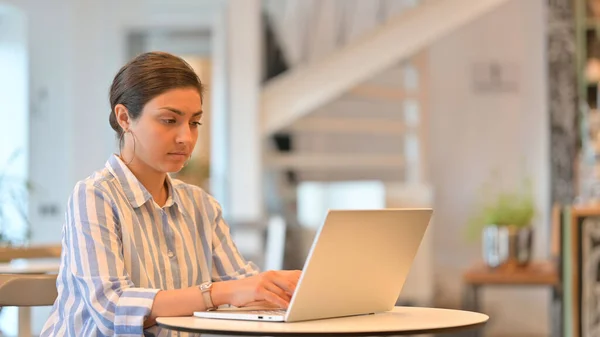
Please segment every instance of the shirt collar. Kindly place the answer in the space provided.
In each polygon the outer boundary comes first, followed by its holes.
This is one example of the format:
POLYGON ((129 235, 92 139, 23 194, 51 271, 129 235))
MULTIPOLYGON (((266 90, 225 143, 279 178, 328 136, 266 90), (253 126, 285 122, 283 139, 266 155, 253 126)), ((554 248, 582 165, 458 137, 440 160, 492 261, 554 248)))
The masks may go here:
MULTIPOLYGON (((117 180, 122 187, 125 194, 132 207, 137 208, 145 204, 148 200, 152 199, 152 195, 148 191, 127 166, 117 155, 112 155, 104 165, 117 180)), ((163 207, 169 207, 176 203, 181 209, 181 201, 175 190, 172 178, 167 174, 166 178, 168 189, 168 198, 163 207)))

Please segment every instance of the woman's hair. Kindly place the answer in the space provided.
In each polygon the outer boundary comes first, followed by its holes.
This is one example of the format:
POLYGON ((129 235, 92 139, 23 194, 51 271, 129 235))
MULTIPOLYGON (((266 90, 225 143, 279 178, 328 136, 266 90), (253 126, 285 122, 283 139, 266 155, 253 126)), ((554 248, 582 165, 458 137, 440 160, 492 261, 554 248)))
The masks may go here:
POLYGON ((118 103, 124 105, 128 110, 129 115, 132 120, 138 119, 146 103, 161 94, 169 90, 179 88, 196 88, 202 98, 204 88, 200 79, 188 63, 176 56, 163 52, 148 52, 138 56, 122 67, 116 75, 110 89, 110 99, 111 111, 109 119, 110 125, 117 133, 117 138, 121 137, 124 131, 118 123, 116 118, 115 107, 118 103))

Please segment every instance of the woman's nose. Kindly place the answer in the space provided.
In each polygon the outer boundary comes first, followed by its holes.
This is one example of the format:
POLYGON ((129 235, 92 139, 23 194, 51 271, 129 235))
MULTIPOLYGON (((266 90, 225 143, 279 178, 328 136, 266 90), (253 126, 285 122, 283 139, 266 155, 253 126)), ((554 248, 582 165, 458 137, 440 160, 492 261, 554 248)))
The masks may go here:
POLYGON ((177 135, 177 143, 184 143, 184 144, 193 142, 192 141, 192 131, 190 126, 185 125, 180 128, 180 129, 177 135))

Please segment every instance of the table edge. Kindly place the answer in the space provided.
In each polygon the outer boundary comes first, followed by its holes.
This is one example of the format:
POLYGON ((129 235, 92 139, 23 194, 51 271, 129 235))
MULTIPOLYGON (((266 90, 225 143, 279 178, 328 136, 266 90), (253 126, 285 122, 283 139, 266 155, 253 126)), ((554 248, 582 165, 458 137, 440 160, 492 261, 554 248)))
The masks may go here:
MULTIPOLYGON (((198 329, 193 329, 178 327, 163 323, 157 322, 157 326, 175 331, 205 334, 225 335, 244 336, 265 336, 266 333, 269 336, 350 336, 383 336, 412 334, 446 333, 458 332, 482 326, 486 324, 488 320, 480 322, 466 325, 451 327, 445 327, 430 329, 397 330, 383 331, 376 331, 346 332, 288 332, 284 333, 278 332, 262 332, 252 331, 224 330, 198 329)), ((269 322, 273 324, 287 324, 284 322, 269 322)))

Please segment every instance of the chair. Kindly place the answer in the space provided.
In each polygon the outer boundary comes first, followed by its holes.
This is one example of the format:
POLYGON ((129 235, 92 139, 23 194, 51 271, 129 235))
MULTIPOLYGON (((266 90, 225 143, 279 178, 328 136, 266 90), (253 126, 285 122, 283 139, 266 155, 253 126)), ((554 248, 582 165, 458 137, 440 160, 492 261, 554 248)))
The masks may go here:
MULTIPOLYGON (((1 269, 5 273, 0 273, 0 308, 4 306, 11 306, 18 307, 18 336, 32 336, 31 329, 31 306, 49 306, 53 304, 57 296, 56 282, 58 267, 53 264, 27 264, 14 266, 9 263, 0 263, 1 269)), ((61 251, 61 245, 34 245, 23 247, 0 247, 0 262, 8 262, 17 259, 24 259, 24 261, 31 261, 28 259, 55 259, 60 257, 61 251)))
POLYGON ((0 307, 7 306, 13 306, 18 307, 19 311, 18 316, 18 336, 32 336, 31 327, 31 312, 30 307, 35 306, 52 306, 57 296, 57 290, 56 286, 57 274, 0 274, 0 307))
POLYGON ((0 306, 15 306, 20 307, 43 306, 48 306, 53 305, 57 295, 56 282, 57 278, 57 274, 0 274, 0 306))

